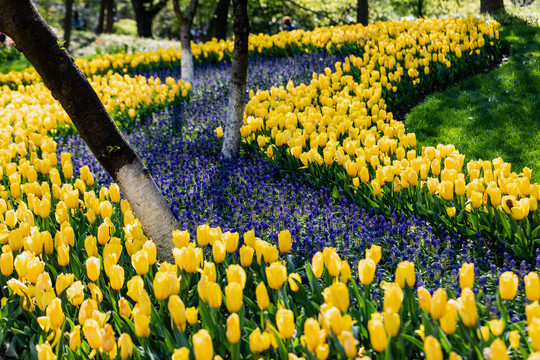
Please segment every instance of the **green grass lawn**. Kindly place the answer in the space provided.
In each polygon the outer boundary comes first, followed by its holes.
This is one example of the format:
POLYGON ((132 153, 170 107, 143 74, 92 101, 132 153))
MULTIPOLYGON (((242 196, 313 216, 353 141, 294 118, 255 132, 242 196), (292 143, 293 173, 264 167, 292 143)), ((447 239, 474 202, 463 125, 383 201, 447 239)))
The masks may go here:
POLYGON ((407 131, 415 132, 420 146, 435 146, 440 143, 445 144, 451 143, 469 159, 478 159, 491 160, 500 156, 506 161, 510 162, 514 171, 520 172, 523 167, 527 166, 533 170, 533 180, 540 181, 540 28, 523 25, 510 25, 500 29, 500 37, 510 50, 510 56, 501 66, 486 74, 480 74, 451 88, 444 92, 431 95, 405 117, 407 131))

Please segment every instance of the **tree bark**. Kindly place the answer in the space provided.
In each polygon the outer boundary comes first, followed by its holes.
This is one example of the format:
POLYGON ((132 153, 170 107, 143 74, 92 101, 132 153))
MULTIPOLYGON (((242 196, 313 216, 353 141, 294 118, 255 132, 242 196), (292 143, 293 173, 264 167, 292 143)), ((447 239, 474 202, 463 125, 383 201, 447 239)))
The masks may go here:
POLYGON ((238 154, 240 143, 240 129, 243 123, 243 118, 245 106, 246 90, 246 83, 249 51, 248 42, 250 27, 247 11, 247 0, 233 0, 234 28, 234 45, 233 60, 231 68, 231 73, 229 97, 228 107, 225 126, 224 141, 222 149, 222 155, 226 158, 230 158, 238 154))
POLYGON ((491 14, 495 13, 499 11, 504 11, 505 9, 503 0, 481 0, 480 12, 483 13, 487 13, 491 14))
POLYGON ((365 26, 367 26, 369 22, 369 7, 368 0, 357 0, 357 23, 359 23, 365 26))
POLYGON ((0 0, 0 29, 13 39, 17 47, 36 69, 51 92, 54 98, 58 100, 69 116, 82 137, 98 160, 119 186, 150 238, 155 242, 160 258, 164 260, 172 260, 172 231, 177 228, 176 222, 165 199, 140 159, 124 138, 86 78, 65 49, 59 47, 56 36, 39 15, 31 0, 0 0))
POLYGON ((423 17, 423 0, 418 0, 417 15, 418 19, 419 18, 423 17))
POLYGON ((100 34, 103 33, 104 29, 105 16, 106 4, 107 0, 101 0, 100 5, 100 10, 98 20, 98 24, 96 29, 96 33, 100 34))
POLYGON ((178 0, 172 0, 174 11, 180 25, 181 53, 181 70, 182 80, 186 83, 193 84, 194 75, 193 56, 191 46, 191 28, 198 4, 198 0, 190 0, 189 6, 185 16, 183 16, 178 0))
POLYGON ((64 30, 64 44, 63 46, 67 49, 69 49, 70 45, 71 34, 72 24, 72 20, 73 0, 66 0, 65 3, 65 9, 64 30))
POLYGON ((207 41, 211 41, 213 37, 219 40, 225 39, 227 34, 228 16, 229 9, 231 0, 219 0, 216 6, 214 14, 211 20, 204 40, 207 41))
POLYGON ((151 0, 131 0, 135 14, 137 24, 138 36, 143 37, 152 38, 152 25, 154 17, 158 14, 160 10, 164 8, 168 0, 160 0, 155 3, 151 0))
POLYGON ((113 33, 114 31, 114 27, 113 29, 114 24, 115 12, 115 5, 114 0, 106 0, 107 2, 107 18, 105 32, 108 33, 113 33))

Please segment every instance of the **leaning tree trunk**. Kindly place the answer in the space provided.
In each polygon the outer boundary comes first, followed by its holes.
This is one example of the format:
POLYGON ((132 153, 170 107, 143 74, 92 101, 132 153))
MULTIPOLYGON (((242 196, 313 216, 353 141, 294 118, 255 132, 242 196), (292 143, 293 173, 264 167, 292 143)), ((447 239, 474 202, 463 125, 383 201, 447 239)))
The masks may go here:
POLYGON ((70 46, 71 33, 72 25, 72 16, 73 4, 73 0, 66 0, 65 3, 65 9, 64 30, 64 45, 63 45, 67 50, 70 46))
POLYGON ((240 144, 240 129, 243 123, 243 118, 245 106, 246 90, 246 82, 249 50, 248 45, 250 26, 247 11, 247 0, 233 0, 234 28, 234 49, 230 83, 229 100, 226 119, 224 138, 222 153, 225 158, 230 158, 234 156, 238 153, 240 144))
POLYGON ((357 0, 357 23, 359 23, 365 26, 367 26, 369 21, 369 9, 368 0, 357 0))
POLYGON ((219 40, 225 39, 227 34, 228 16, 229 9, 231 0, 219 0, 216 6, 214 14, 209 24, 207 33, 205 36, 205 41, 211 41, 213 37, 219 40))
POLYGON ((112 33, 114 32, 113 25, 114 27, 115 7, 114 0, 107 0, 107 18, 105 32, 108 33, 112 33))
POLYGON ((160 258, 170 260, 172 256, 172 231, 176 229, 177 225, 166 201, 147 170, 140 159, 124 138, 86 78, 65 49, 59 47, 56 36, 39 15, 31 0, 0 0, 0 30, 13 39, 17 47, 33 65, 54 97, 58 100, 95 156, 119 186, 150 238, 155 242, 160 258))
POLYGON ((480 3, 480 12, 483 13, 487 13, 492 14, 498 12, 499 10, 504 11, 504 4, 503 0, 481 0, 480 3))
POLYGON ((193 84, 194 74, 193 58, 191 44, 191 28, 198 4, 198 0, 190 0, 189 6, 185 16, 183 16, 178 0, 172 0, 174 11, 180 26, 181 50, 181 73, 183 82, 193 84))
POLYGON ((100 9, 99 13, 98 22, 96 30, 96 33, 99 34, 103 33, 104 29, 105 15, 106 4, 107 0, 101 0, 100 3, 100 9))

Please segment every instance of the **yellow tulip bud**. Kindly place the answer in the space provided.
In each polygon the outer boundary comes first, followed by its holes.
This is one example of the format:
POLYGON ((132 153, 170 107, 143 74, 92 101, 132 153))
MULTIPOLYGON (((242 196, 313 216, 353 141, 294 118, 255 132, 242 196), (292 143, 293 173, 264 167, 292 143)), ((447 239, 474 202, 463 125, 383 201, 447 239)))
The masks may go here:
POLYGON ((95 257, 91 257, 86 260, 85 264, 88 278, 92 281, 94 281, 94 282, 99 278, 100 274, 100 262, 99 258, 95 257))
POLYGON ((278 235, 279 250, 283 253, 287 253, 290 251, 292 244, 290 231, 288 230, 282 230, 278 235))
POLYGON ((282 288, 283 284, 287 279, 287 270, 285 266, 277 262, 273 262, 270 266, 266 268, 266 273, 268 284, 271 288, 276 290, 282 288))
POLYGON ((527 298, 531 301, 535 301, 539 299, 540 297, 540 279, 537 273, 535 272, 530 272, 524 277, 525 285, 525 289, 527 298))
POLYGON ((13 255, 8 245, 9 252, 5 252, 0 255, 0 270, 3 276, 7 277, 11 275, 13 272, 13 255))
POLYGON ((177 248, 181 248, 186 247, 190 240, 190 235, 188 231, 184 231, 176 230, 172 232, 174 246, 177 248))
POLYGON ((434 293, 432 297, 431 304, 431 308, 430 313, 434 319, 438 319, 442 318, 445 314, 447 302, 447 294, 445 289, 439 287, 434 293))
POLYGON ((294 292, 298 291, 299 289, 299 285, 302 283, 300 275, 296 273, 291 273, 290 275, 289 273, 288 281, 290 289, 294 292))
POLYGON ((268 308, 269 304, 269 298, 266 286, 265 286, 264 282, 260 282, 256 289, 256 294, 257 304, 260 310, 264 310, 268 308))
POLYGON ((138 337, 149 337, 150 335, 150 330, 149 325, 150 321, 150 317, 141 313, 137 312, 137 315, 134 311, 134 322, 135 332, 138 337))
POLYGON ((499 292, 502 298, 506 300, 512 300, 516 296, 518 284, 519 280, 517 275, 510 271, 507 271, 500 275, 499 282, 499 292))
POLYGON ((518 330, 514 330, 509 332, 509 341, 512 349, 516 350, 519 349, 520 345, 520 335, 518 330))
POLYGON ((492 359, 508 360, 511 358, 510 357, 508 353, 508 350, 504 342, 500 339, 495 339, 492 343, 490 347, 492 359))
POLYGON ((76 325, 71 333, 69 333, 69 346, 72 351, 75 352, 78 350, 81 344, 81 340, 80 333, 81 326, 80 325, 76 325))
POLYGON ((383 323, 380 318, 372 318, 368 322, 368 328, 370 341, 372 346, 375 351, 380 352, 384 351, 387 346, 387 335, 383 323))
POLYGON ((469 327, 473 327, 477 324, 478 318, 478 314, 476 305, 475 298, 473 291, 469 288, 464 288, 462 292, 461 296, 456 303, 455 303, 461 319, 465 325, 469 327))
POLYGON ((236 251, 238 247, 239 239, 239 234, 236 232, 233 233, 227 232, 223 234, 223 235, 225 246, 225 248, 228 253, 232 253, 236 251))
POLYGON ((208 296, 207 300, 209 305, 214 309, 218 309, 221 307, 222 299, 222 294, 221 289, 217 283, 212 283, 208 285, 208 296))
POLYGON ((149 269, 149 264, 148 257, 147 253, 143 250, 140 250, 132 256, 131 261, 133 267, 139 275, 143 275, 147 273, 149 269))
POLYGON ((383 310, 386 311, 390 308, 393 312, 398 313, 402 303, 403 299, 403 292, 397 283, 391 283, 384 292, 383 310))
POLYGON ((400 326, 400 318, 399 314, 392 312, 390 308, 388 310, 384 312, 384 326, 387 334, 389 334, 393 337, 396 337, 398 335, 400 326))
POLYGON ((127 318, 130 318, 132 311, 131 312, 131 307, 128 301, 123 297, 121 297, 118 302, 119 314, 127 318))
POLYGON ((183 347, 179 349, 175 349, 173 354, 171 360, 189 360, 190 351, 188 348, 184 347, 183 347))
POLYGON ((227 325, 226 336, 229 343, 234 344, 238 343, 240 339, 241 335, 240 326, 240 319, 237 313, 233 313, 228 317, 227 321, 227 325))
POLYGON ((181 331, 184 331, 186 327, 186 310, 185 305, 178 295, 170 295, 168 303, 168 309, 172 319, 177 328, 181 331))
POLYGON ((375 263, 373 264, 377 265, 381 259, 382 252, 381 251, 381 247, 377 245, 373 245, 370 247, 371 248, 366 250, 366 259, 370 259, 375 263))
POLYGON ((282 338, 287 339, 292 338, 295 332, 295 328, 294 315, 292 311, 287 309, 278 309, 276 316, 276 321, 279 333, 282 338))
POLYGON ((198 321, 198 309, 195 307, 191 307, 186 309, 186 318, 189 324, 192 325, 196 324, 198 321))
POLYGON ((97 321, 93 319, 87 319, 84 323, 83 328, 83 332, 89 345, 94 349, 98 349, 102 347, 102 334, 101 329, 97 321))
POLYGON ((112 202, 117 203, 120 201, 120 191, 119 187, 116 183, 112 183, 109 187, 109 195, 112 202))
POLYGON ((304 328, 305 340, 309 351, 314 352, 317 347, 320 343, 320 333, 321 329, 319 324, 316 320, 312 318, 308 318, 304 324, 304 328))
MULTIPOLYGON (((226 271, 227 279, 228 283, 232 283, 234 282, 238 283, 241 287, 241 289, 244 289, 246 281, 246 276, 245 271, 241 266, 234 264, 230 264, 226 271)), ((215 275, 214 278, 215 280, 215 275)))
POLYGON ((120 355, 122 360, 126 360, 132 355, 133 351, 133 343, 131 337, 126 333, 122 333, 118 340, 118 347, 120 350, 120 355))
POLYGON ((454 333, 456 329, 457 314, 455 309, 454 308, 450 303, 446 303, 446 310, 444 311, 444 315, 439 319, 440 323, 440 325, 445 334, 450 335, 454 333))
POLYGON ((430 335, 425 338, 424 345, 424 351, 426 356, 426 360, 442 360, 443 356, 439 341, 435 338, 430 335))
POLYGON ((357 348, 356 346, 358 342, 354 337, 350 331, 343 331, 339 337, 339 339, 344 349, 345 353, 345 355, 349 358, 354 358, 357 354, 357 348))
POLYGON ((109 272, 110 282, 111 288, 115 290, 119 290, 123 287, 124 281, 124 277, 125 275, 123 267, 122 267, 118 265, 112 265, 110 268, 109 272))
POLYGON ((143 245, 143 250, 147 253, 148 263, 150 266, 155 264, 157 261, 157 250, 156 246, 154 242, 150 240, 147 240, 143 245))
POLYGON ((430 313, 431 309, 431 303, 432 299, 431 295, 427 289, 422 286, 419 286, 417 290, 419 302, 419 304, 422 310, 428 313, 430 313))
POLYGON ((243 245, 240 249, 240 262, 243 267, 249 267, 252 263, 254 254, 254 250, 251 246, 243 245))
POLYGON ((460 269, 459 272, 459 278, 460 286, 462 289, 467 288, 472 288, 474 284, 475 275, 474 272, 474 263, 464 263, 460 269))
POLYGON ((329 273, 332 277, 338 277, 341 271, 341 265, 342 261, 337 253, 333 251, 328 254, 327 259, 325 259, 325 263, 329 273))
POLYGON ((64 267, 68 265, 70 260, 69 250, 69 246, 65 245, 61 245, 57 250, 58 254, 58 263, 59 265, 64 267))
POLYGON ((324 260, 322 252, 318 252, 313 256, 312 261, 312 270, 316 278, 320 278, 322 276, 324 269, 324 260))
POLYGON ((397 268, 395 277, 397 282, 401 288, 405 288, 405 283, 410 287, 414 286, 415 282, 415 277, 414 264, 408 261, 404 261, 399 263, 397 268))
POLYGON ((144 283, 142 278, 138 276, 134 276, 128 281, 127 286, 128 290, 127 295, 128 296, 133 300, 137 302, 139 302, 140 297, 142 293, 144 290, 144 283))
POLYGON ((225 288, 225 292, 227 309, 232 313, 236 313, 241 309, 243 301, 243 293, 242 289, 241 284, 234 282, 228 284, 225 288))
POLYGON ((363 259, 359 261, 358 270, 360 280, 363 285, 370 285, 373 280, 375 274, 376 266, 374 262, 371 258, 366 258, 368 259, 363 259))
MULTIPOLYGON (((330 352, 330 348, 328 344, 324 343, 326 344, 320 344, 316 347, 315 351, 317 359, 320 360, 324 360, 328 358, 330 352)), ((351 342, 346 341, 350 339, 348 337, 343 339, 347 342, 345 342, 344 350, 346 351, 346 355, 349 353, 355 352, 356 348, 355 344, 354 349, 350 347, 351 342)))
POLYGON ((219 264, 223 262, 225 260, 226 252, 225 246, 222 241, 218 240, 213 243, 212 248, 213 259, 215 263, 219 264))
POLYGON ((214 352, 213 347, 212 339, 210 335, 206 329, 200 329, 193 337, 193 346, 195 358, 197 360, 212 360, 214 352))
POLYGON ((98 228, 98 236, 97 238, 99 243, 102 245, 106 244, 109 241, 110 237, 110 230, 109 225, 105 222, 103 222, 98 228))
POLYGON ((209 226, 206 224, 202 225, 197 226, 197 239, 198 245, 202 247, 206 246, 209 242, 209 226))

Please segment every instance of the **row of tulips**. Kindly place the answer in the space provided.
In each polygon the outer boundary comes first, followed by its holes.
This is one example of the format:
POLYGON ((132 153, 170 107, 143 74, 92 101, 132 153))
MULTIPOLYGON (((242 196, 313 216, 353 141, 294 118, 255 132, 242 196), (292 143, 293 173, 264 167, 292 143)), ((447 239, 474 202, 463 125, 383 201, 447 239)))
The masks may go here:
MULTIPOLYGON (((134 76, 114 74, 107 76, 93 76, 89 81, 101 100, 120 128, 129 129, 137 122, 154 112, 178 102, 188 100, 191 86, 182 82, 169 77, 163 81, 158 78, 146 78, 140 75, 134 76)), ((73 132, 74 129, 68 116, 43 83, 38 83, 26 86, 20 85, 15 91, 3 85, 0 97, 0 118, 7 132, 5 135, 9 137, 10 133, 16 132, 23 136, 30 137, 35 146, 40 146, 41 138, 48 132, 73 132)), ((14 155, 3 160, 7 164, 14 155)), ((20 145, 20 140, 16 139, 14 145, 20 145)))
MULTIPOLYGON (((287 31, 272 35, 264 34, 254 34, 249 37, 249 51, 251 57, 264 56, 288 56, 293 54, 325 51, 348 54, 361 52, 365 42, 365 38, 372 37, 377 30, 377 25, 364 26, 360 24, 353 25, 335 26, 315 29, 310 31, 304 30, 287 31)), ((162 69, 180 68, 181 48, 172 47, 167 49, 163 48, 154 51, 129 53, 123 52, 112 54, 101 54, 91 59, 79 58, 75 62, 86 76, 106 74, 111 71, 119 73, 151 71, 162 69)), ((203 43, 191 43, 194 63, 210 63, 222 61, 232 61, 234 40, 214 40, 203 43)), ((39 76, 33 68, 29 68, 22 71, 12 71, 6 74, 0 74, 0 83, 15 88, 19 85, 26 85, 41 81, 39 76)))
POLYGON ((422 216, 435 224, 443 223, 446 229, 468 236, 478 233, 494 245, 508 244, 517 257, 527 259, 534 257, 540 230, 540 220, 536 214, 539 184, 531 184, 531 171, 527 167, 520 173, 511 172, 511 165, 499 158, 492 161, 468 161, 452 144, 417 149, 415 133, 407 133, 403 122, 395 121, 385 98, 395 106, 410 103, 416 95, 455 78, 465 69, 480 69, 486 66, 500 50, 496 23, 473 18, 419 20, 415 22, 381 23, 373 37, 365 39, 365 51, 362 57, 351 56, 342 63, 338 62, 333 72, 327 68, 324 74, 314 74, 311 83, 294 86, 291 81, 287 86, 264 91, 251 92, 241 133, 247 142, 290 170, 304 168, 314 183, 321 185, 332 183, 367 206, 378 208, 390 215, 391 209, 422 216))
MULTIPOLYGON (((187 231, 174 231, 173 262, 157 262, 155 244, 145 237, 128 204, 120 198, 117 185, 113 184, 96 195, 91 191, 84 192, 84 201, 73 201, 68 198, 82 192, 77 187, 72 194, 66 185, 63 193, 42 195, 56 203, 55 219, 48 218, 40 205, 32 211, 21 205, 15 211, 4 203, 5 227, 18 226, 1 239, 3 244, 0 260, 2 295, 0 312, 5 323, 0 329, 0 338, 11 343, 7 351, 24 347, 17 355, 45 359, 70 358, 149 358, 196 359, 245 358, 320 359, 425 357, 429 359, 470 359, 486 357, 491 359, 538 358, 540 349, 540 280, 537 272, 531 272, 523 278, 522 291, 518 291, 520 279, 512 272, 504 272, 498 280, 497 305, 502 316, 494 319, 476 298, 484 295, 475 290, 475 265, 464 263, 459 272, 460 293, 456 294, 441 287, 433 292, 417 285, 414 263, 401 261, 389 282, 374 277, 381 258, 381 248, 374 244, 357 264, 351 264, 330 247, 316 253, 309 262, 293 263, 290 256, 291 236, 287 229, 279 233, 277 245, 257 238, 253 230, 241 235, 205 225, 198 226, 195 242, 187 231), (61 227, 56 233, 33 228, 29 231, 24 224, 56 221, 61 227), (511 322, 507 311, 509 305, 525 315, 526 320, 511 322), (384 296, 374 297, 379 287, 384 296)), ((91 175, 84 170, 85 183, 91 182, 91 175)))

